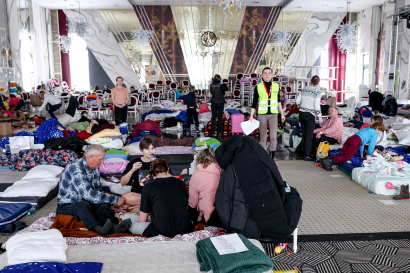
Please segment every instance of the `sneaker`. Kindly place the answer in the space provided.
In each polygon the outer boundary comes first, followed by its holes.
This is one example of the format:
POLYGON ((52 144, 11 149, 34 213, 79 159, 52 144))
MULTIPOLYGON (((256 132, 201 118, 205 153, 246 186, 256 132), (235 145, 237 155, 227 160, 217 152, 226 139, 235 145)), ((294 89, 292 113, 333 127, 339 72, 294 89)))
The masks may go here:
POLYGON ((320 162, 322 166, 323 166, 325 170, 329 171, 333 171, 333 165, 332 161, 330 157, 326 157, 324 158, 320 158, 320 162))
POLYGON ((311 157, 311 155, 310 154, 306 154, 303 159, 305 161, 315 161, 315 159, 311 157))
POLYGON ((399 195, 393 197, 394 200, 397 200, 410 199, 409 186, 410 185, 401 185, 401 189, 399 195))

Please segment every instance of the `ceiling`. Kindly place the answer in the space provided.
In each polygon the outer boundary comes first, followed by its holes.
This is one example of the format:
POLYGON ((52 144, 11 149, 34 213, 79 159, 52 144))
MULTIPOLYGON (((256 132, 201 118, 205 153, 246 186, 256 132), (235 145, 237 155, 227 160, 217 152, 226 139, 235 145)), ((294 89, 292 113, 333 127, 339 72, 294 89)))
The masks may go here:
MULTIPOLYGON (((216 5, 220 0, 128 0, 81 0, 80 3, 82 9, 133 9, 131 4, 138 5, 142 4, 145 5, 195 5, 216 5)), ((286 11, 304 11, 327 12, 346 12, 346 0, 283 0, 286 11)), ((32 0, 42 6, 51 9, 64 9, 66 3, 67 9, 78 9, 79 0, 32 0)), ((383 4, 384 0, 350 0, 351 4, 349 10, 353 12, 359 12, 372 6, 383 4)), ((243 5, 248 6, 279 6, 282 4, 282 0, 243 0, 243 5)), ((22 6, 24 6, 24 0, 20 0, 22 6)))

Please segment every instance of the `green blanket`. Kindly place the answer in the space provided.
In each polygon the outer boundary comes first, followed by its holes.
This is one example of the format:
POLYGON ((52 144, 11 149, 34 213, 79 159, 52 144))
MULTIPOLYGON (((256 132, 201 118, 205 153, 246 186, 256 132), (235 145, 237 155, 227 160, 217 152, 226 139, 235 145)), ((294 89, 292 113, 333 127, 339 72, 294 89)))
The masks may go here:
POLYGON ((197 250, 197 259, 200 265, 200 271, 209 271, 212 269, 214 273, 237 273, 241 272, 252 273, 266 272, 273 268, 273 262, 266 254, 242 235, 238 233, 238 235, 245 245, 250 250, 243 252, 224 255, 220 255, 209 238, 197 242, 196 246, 197 250))
POLYGON ((119 153, 126 155, 128 155, 130 154, 126 151, 114 149, 109 149, 111 150, 108 150, 104 153, 108 154, 119 153))

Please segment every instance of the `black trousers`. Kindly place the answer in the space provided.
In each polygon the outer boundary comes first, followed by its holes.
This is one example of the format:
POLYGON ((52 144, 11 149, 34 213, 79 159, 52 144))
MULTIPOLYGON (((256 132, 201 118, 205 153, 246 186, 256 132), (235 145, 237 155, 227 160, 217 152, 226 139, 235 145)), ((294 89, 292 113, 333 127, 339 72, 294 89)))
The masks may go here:
POLYGON ((25 103, 23 99, 20 99, 16 106, 15 110, 17 111, 21 109, 21 108, 25 106, 25 103))
POLYGON ((192 116, 194 116, 195 126, 198 127, 199 127, 198 114, 198 113, 195 108, 188 108, 187 111, 187 127, 185 127, 189 129, 192 121, 192 116))
POLYGON ((306 112, 299 112, 299 120, 301 124, 302 135, 302 139, 300 144, 302 145, 302 153, 306 154, 310 154, 312 149, 313 133, 313 132, 315 128, 315 116, 310 113, 306 112))
POLYGON ((118 119, 122 121, 122 122, 126 122, 127 118, 128 106, 124 106, 123 108, 120 108, 114 105, 114 109, 115 119, 118 119))
POLYGON ((222 134, 223 124, 223 119, 222 119, 224 111, 224 103, 211 103, 211 110, 212 114, 211 125, 211 135, 214 135, 215 133, 216 118, 218 117, 218 127, 217 134, 222 134))
POLYGON ((48 112, 50 114, 51 118, 57 119, 55 115, 54 114, 55 111, 59 109, 62 105, 60 102, 59 104, 53 105, 50 104, 48 112))
POLYGON ((311 152, 312 155, 316 155, 317 149, 320 143, 326 141, 331 145, 337 144, 338 142, 335 138, 331 138, 326 136, 322 134, 320 138, 316 138, 316 135, 313 135, 312 149, 311 152))
POLYGON ((79 218, 85 225, 90 231, 97 225, 103 225, 109 219, 115 224, 119 223, 113 212, 110 204, 94 204, 86 201, 82 201, 77 203, 57 205, 57 209, 56 213, 57 215, 61 214, 72 215, 79 218))
POLYGON ((210 226, 218 227, 222 228, 222 224, 220 220, 219 216, 216 210, 216 209, 212 212, 211 216, 206 223, 203 215, 200 220, 199 222, 198 219, 200 212, 196 209, 198 208, 193 208, 189 206, 188 205, 188 209, 190 217, 190 218, 194 225, 201 223, 205 225, 210 226))

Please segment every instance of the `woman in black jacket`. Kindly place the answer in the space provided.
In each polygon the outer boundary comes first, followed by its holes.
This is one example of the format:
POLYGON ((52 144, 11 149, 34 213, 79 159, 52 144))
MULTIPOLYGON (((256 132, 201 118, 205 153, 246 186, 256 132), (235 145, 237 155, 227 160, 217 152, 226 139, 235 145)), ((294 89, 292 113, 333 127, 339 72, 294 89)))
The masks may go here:
POLYGON ((224 100, 225 91, 224 87, 221 83, 221 76, 217 74, 213 77, 213 81, 210 86, 210 91, 212 95, 212 97, 210 101, 211 103, 212 118, 211 121, 211 136, 215 137, 216 133, 215 132, 216 119, 218 116, 218 128, 217 133, 218 138, 222 138, 222 132, 223 124, 222 115, 223 117, 225 98, 224 100))

